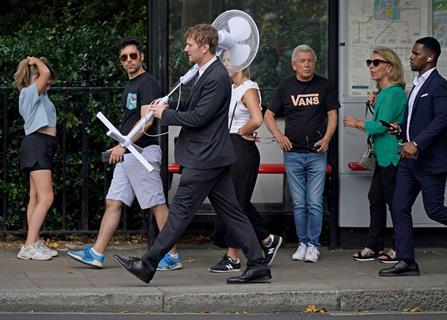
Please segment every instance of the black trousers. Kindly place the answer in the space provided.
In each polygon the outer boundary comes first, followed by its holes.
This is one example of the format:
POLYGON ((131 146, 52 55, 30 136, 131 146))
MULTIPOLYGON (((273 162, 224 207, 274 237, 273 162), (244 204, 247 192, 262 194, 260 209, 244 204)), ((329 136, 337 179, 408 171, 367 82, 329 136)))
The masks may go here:
POLYGON ((373 175, 368 195, 370 206, 370 223, 367 243, 367 247, 377 253, 384 249, 386 226, 387 211, 386 206, 392 211, 392 203, 395 186, 397 168, 391 163, 388 167, 383 167, 376 165, 373 175))
POLYGON ((193 218, 195 214, 207 195, 216 212, 223 220, 228 227, 238 245, 243 251, 247 259, 247 266, 262 265, 266 264, 261 247, 257 239, 251 223, 241 209, 237 201, 231 177, 230 166, 212 169, 195 169, 183 168, 178 188, 176 194, 170 207, 167 222, 156 238, 151 248, 142 256, 142 260, 151 267, 155 269, 162 258, 172 247, 183 233, 193 218))
MULTIPOLYGON (((247 216, 253 227, 259 242, 268 237, 270 234, 264 222, 262 217, 251 202, 252 195, 254 190, 258 174, 258 170, 260 162, 260 154, 255 142, 246 140, 237 134, 231 134, 230 136, 236 155, 236 161, 231 167, 231 174, 237 199, 243 211, 247 216)), ((214 244, 220 247, 225 248, 231 247, 234 248, 239 248, 236 240, 225 223, 221 216, 217 216, 214 231, 214 244)))
POLYGON ((393 222, 396 238, 396 250, 398 259, 406 259, 411 260, 415 258, 413 231, 412 206, 421 191, 424 208, 428 217, 433 220, 442 224, 447 225, 447 208, 445 205, 445 193, 447 173, 427 174, 422 167, 416 166, 416 160, 412 159, 401 159, 398 166, 398 171, 396 179, 396 189, 394 194, 392 216, 393 214, 393 222))

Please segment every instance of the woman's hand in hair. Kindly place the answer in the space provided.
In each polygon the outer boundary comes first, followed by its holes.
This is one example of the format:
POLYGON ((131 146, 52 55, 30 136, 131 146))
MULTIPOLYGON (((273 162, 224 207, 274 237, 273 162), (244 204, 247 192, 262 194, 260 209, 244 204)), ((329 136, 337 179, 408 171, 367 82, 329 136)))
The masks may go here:
POLYGON ((51 73, 49 69, 45 63, 40 59, 32 56, 31 56, 29 57, 28 58, 28 65, 32 66, 36 66, 38 70, 38 74, 34 81, 36 84, 37 89, 39 93, 41 93, 46 92, 49 84, 50 76, 51 78, 51 73))
POLYGON ((36 63, 37 65, 36 60, 40 62, 40 59, 37 58, 32 56, 30 56, 26 59, 28 59, 28 65, 33 66, 31 65, 36 65, 36 63))

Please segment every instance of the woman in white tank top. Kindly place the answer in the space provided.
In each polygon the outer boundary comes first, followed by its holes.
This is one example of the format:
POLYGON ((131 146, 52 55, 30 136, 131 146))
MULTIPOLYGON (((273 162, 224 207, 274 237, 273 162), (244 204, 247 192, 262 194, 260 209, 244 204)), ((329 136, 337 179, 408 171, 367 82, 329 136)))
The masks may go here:
MULTIPOLYGON (((257 139, 254 133, 261 125, 263 121, 261 102, 258 84, 249 79, 249 73, 246 69, 229 75, 233 81, 232 92, 232 97, 229 110, 229 127, 230 137, 236 153, 236 161, 232 166, 231 171, 237 198, 242 209, 251 222, 258 239, 264 249, 266 260, 270 264, 282 242, 282 237, 270 234, 260 214, 252 204, 251 199, 257 177, 260 160, 259 152, 255 143, 257 139)), ((214 233, 214 243, 218 246, 229 249, 222 260, 210 268, 210 272, 227 272, 240 270, 240 263, 238 250, 239 246, 229 233, 227 227, 222 219, 217 215, 214 233)))

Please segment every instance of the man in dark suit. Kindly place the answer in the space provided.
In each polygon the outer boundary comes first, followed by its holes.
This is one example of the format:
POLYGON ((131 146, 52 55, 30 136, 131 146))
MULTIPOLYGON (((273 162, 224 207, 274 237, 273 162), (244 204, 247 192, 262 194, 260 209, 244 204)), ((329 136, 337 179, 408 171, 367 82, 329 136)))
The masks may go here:
POLYGON ((231 164, 235 161, 235 156, 228 132, 228 112, 231 95, 231 83, 226 69, 215 55, 218 42, 218 32, 209 24, 201 24, 192 27, 185 32, 186 45, 184 50, 191 61, 199 66, 199 74, 188 101, 177 110, 169 109, 167 105, 153 105, 150 109, 163 125, 175 125, 183 127, 176 142, 175 158, 182 168, 182 173, 177 191, 170 208, 167 222, 155 240, 153 245, 141 258, 126 258, 115 256, 120 265, 147 284, 153 278, 159 261, 182 234, 207 196, 216 211, 223 219, 234 237, 239 244, 247 258, 247 267, 242 275, 227 279, 227 283, 233 284, 266 281, 272 276, 264 258, 263 253, 252 226, 247 217, 240 208, 235 194, 230 171, 231 164))
POLYGON ((436 64, 441 52, 440 43, 430 36, 417 40, 413 47, 410 63, 412 71, 416 71, 420 74, 414 81, 414 86, 409 96, 402 124, 394 124, 390 131, 401 135, 403 139, 401 146, 401 159, 398 166, 392 212, 395 234, 397 258, 399 262, 390 268, 380 269, 379 276, 418 276, 420 273, 418 265, 415 260, 412 219, 411 213, 412 207, 420 191, 422 192, 423 204, 428 217, 447 226, 447 209, 444 205, 444 198, 447 173, 447 81, 436 71, 436 64))

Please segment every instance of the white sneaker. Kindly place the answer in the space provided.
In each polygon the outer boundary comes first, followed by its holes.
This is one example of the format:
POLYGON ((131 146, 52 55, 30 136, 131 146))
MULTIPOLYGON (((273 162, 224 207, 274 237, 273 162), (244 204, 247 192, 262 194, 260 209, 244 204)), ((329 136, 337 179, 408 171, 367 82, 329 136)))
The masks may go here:
POLYGON ((309 244, 307 248, 304 260, 307 262, 313 262, 313 263, 317 262, 319 258, 319 253, 320 255, 318 248, 317 248, 311 244, 309 244))
POLYGON ((17 258, 27 260, 31 259, 34 260, 49 260, 53 257, 49 254, 45 253, 38 248, 37 242, 33 244, 28 246, 22 246, 21 249, 17 255, 17 258))
POLYGON ((300 243, 296 251, 292 256, 292 260, 294 260, 303 261, 305 257, 307 249, 307 245, 303 243, 300 243))
POLYGON ((48 254, 53 257, 55 257, 58 255, 58 251, 52 249, 47 246, 44 241, 40 240, 38 240, 37 244, 38 250, 46 254, 48 254))

